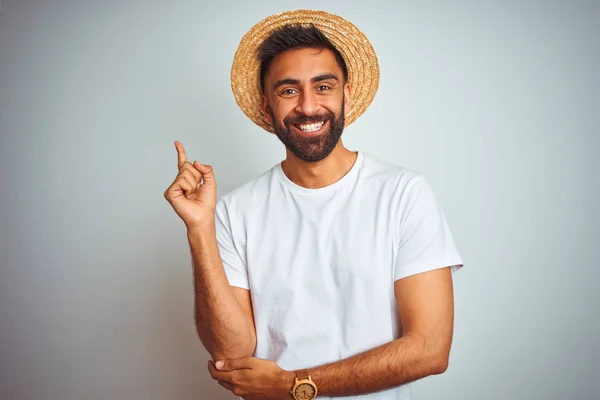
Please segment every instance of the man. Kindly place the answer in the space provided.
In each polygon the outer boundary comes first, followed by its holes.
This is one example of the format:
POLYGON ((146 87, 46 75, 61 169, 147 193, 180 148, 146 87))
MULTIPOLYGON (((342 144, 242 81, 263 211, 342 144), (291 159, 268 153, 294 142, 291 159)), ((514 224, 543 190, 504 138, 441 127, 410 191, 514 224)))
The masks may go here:
POLYGON ((369 399, 410 399, 408 382, 446 371, 453 332, 453 294, 451 272, 463 266, 440 207, 426 181, 418 174, 381 161, 365 153, 346 150, 341 139, 342 131, 366 109, 378 88, 379 70, 374 51, 366 38, 355 26, 338 16, 322 12, 301 10, 271 16, 258 24, 242 39, 232 67, 232 89, 242 110, 258 125, 275 134, 286 147, 286 160, 216 201, 216 184, 212 168, 197 161, 190 163, 182 145, 176 141, 179 175, 164 194, 186 225, 193 260, 197 333, 213 359, 208 365, 212 378, 243 399, 306 399, 361 395, 369 399))

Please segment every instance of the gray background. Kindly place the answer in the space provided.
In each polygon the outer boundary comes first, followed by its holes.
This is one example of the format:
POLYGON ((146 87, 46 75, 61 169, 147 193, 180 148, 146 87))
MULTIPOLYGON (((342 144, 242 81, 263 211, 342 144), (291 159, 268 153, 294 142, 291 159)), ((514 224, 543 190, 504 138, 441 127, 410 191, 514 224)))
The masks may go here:
POLYGON ((415 384, 417 399, 600 399, 600 333, 598 284, 600 280, 598 170, 600 94, 600 3, 575 1, 451 2, 367 2, 275 1, 245 2, 25 1, 3 1, 0 16, 0 399, 232 399, 206 372, 207 355, 197 337, 192 320, 193 293, 189 253, 184 227, 162 195, 176 175, 175 139, 183 142, 192 158, 214 165, 221 195, 266 170, 285 157, 280 141, 253 125, 236 106, 229 85, 230 63, 242 35, 263 17, 291 8, 317 8, 340 14, 356 24, 372 40, 381 64, 381 88, 372 106, 343 136, 346 145, 425 174, 439 197, 467 267, 455 275, 456 327, 449 371, 415 384))

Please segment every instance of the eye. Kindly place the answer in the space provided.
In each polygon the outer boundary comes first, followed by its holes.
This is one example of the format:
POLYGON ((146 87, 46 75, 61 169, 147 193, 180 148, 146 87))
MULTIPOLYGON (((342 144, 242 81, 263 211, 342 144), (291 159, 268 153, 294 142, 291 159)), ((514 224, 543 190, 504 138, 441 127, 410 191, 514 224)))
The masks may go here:
POLYGON ((296 90, 292 88, 287 88, 289 89, 285 89, 280 93, 283 95, 291 95, 295 93, 296 91, 296 90))
POLYGON ((317 90, 320 91, 325 91, 330 89, 331 88, 327 85, 322 85, 318 86, 317 90))

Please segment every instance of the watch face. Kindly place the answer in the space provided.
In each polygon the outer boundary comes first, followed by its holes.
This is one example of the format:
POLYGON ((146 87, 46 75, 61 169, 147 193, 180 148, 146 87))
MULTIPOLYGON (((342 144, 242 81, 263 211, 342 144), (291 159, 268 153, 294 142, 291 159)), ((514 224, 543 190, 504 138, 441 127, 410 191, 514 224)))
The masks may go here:
POLYGON ((295 398, 299 400, 310 400, 314 398, 315 394, 315 390, 313 386, 307 383, 302 383, 296 387, 294 394, 295 394, 295 398))

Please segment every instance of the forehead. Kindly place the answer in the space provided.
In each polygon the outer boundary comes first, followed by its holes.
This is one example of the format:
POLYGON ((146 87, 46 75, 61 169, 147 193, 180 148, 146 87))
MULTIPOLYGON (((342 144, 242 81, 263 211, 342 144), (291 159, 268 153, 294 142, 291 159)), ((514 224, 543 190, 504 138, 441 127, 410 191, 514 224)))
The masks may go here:
POLYGON ((274 58, 269 68, 267 75, 267 82, 272 84, 280 79, 286 78, 297 79, 301 81, 309 81, 312 77, 324 74, 332 74, 343 80, 342 71, 336 60, 334 53, 329 49, 322 49, 306 48, 302 49, 287 50, 274 58))

